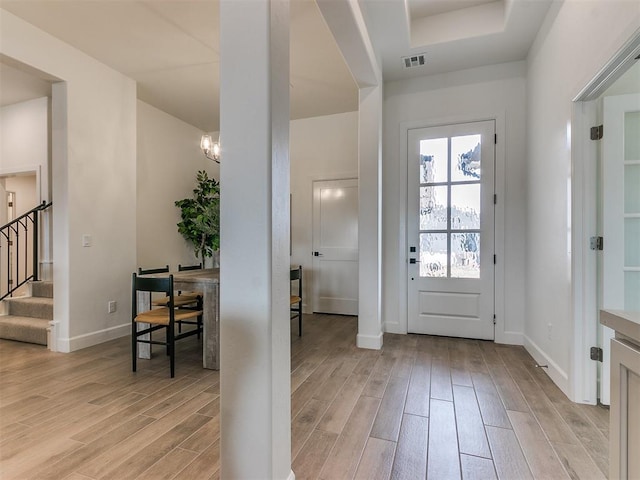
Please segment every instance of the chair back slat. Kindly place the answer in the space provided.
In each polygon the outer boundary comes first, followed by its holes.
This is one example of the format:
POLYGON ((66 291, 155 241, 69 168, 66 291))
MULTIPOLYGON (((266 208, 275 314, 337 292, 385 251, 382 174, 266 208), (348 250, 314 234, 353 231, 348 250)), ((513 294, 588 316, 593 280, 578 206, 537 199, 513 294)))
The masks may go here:
POLYGON ((173 295, 173 275, 169 275, 168 277, 154 278, 138 277, 134 272, 132 284, 134 291, 157 292, 165 293, 168 296, 173 295))
POLYGON ((202 268, 202 263, 200 263, 196 265, 184 265, 184 266, 179 264, 178 267, 178 271, 184 271, 197 270, 201 270, 202 268))
POLYGON ((298 280, 301 278, 302 274, 302 268, 301 266, 296 269, 291 269, 290 272, 290 281, 298 280))
POLYGON ((164 266, 166 267, 147 269, 142 269, 140 266, 138 269, 138 275, 144 275, 162 273, 166 273, 170 271, 169 266, 169 265, 164 266))

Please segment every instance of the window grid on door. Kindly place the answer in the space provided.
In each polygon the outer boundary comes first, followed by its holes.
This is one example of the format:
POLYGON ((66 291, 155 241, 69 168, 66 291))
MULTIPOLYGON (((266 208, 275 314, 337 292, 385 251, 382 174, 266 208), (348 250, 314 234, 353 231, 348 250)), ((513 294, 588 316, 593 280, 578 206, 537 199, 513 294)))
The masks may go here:
POLYGON ((480 152, 481 142, 481 135, 456 136, 424 140, 420 142, 419 166, 420 184, 419 188, 420 200, 419 234, 420 240, 420 277, 462 278, 480 278, 480 250, 481 158, 480 152))

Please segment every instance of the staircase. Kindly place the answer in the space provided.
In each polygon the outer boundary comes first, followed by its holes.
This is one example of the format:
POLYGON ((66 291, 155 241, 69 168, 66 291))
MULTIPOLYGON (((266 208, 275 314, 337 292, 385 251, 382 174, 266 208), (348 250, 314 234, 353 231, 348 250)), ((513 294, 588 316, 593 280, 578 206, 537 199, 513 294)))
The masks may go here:
POLYGON ((0 317, 0 338, 36 344, 47 345, 47 335, 50 322, 53 318, 53 283, 48 281, 29 282, 31 296, 8 298, 3 299, 6 315, 0 317))

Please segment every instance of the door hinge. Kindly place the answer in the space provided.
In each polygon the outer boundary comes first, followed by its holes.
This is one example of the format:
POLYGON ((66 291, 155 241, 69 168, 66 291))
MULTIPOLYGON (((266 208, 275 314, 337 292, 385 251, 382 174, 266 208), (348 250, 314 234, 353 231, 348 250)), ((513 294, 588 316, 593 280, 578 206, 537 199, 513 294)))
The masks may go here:
POLYGON ((497 256, 495 253, 493 256, 493 260, 494 266, 497 262, 497 256))
POLYGON ((601 348, 597 347, 591 347, 590 350, 590 359, 593 360, 601 362, 603 361, 603 351, 601 348))
POLYGON ((498 204, 497 203, 497 194, 494 194, 494 205, 498 204))
POLYGON ((496 316, 494 313, 493 318, 493 324, 496 325, 496 316))
POLYGON ((494 134, 494 144, 497 144, 497 134, 498 133, 494 134))
POLYGON ((590 249, 593 250, 597 250, 602 251, 604 242, 603 237, 599 236, 592 236, 594 237, 590 237, 590 249))
POLYGON ((590 139, 593 140, 599 140, 603 138, 603 125, 601 125, 597 126, 591 127, 590 132, 590 139))

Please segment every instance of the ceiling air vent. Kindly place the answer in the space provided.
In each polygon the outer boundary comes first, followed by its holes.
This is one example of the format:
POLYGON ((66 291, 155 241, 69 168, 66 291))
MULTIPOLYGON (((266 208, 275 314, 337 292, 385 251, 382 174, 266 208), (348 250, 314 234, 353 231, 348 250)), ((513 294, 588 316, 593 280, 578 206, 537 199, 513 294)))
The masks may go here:
POLYGON ((421 54, 404 57, 402 59, 404 68, 410 68, 417 67, 425 65, 425 53, 421 54))

